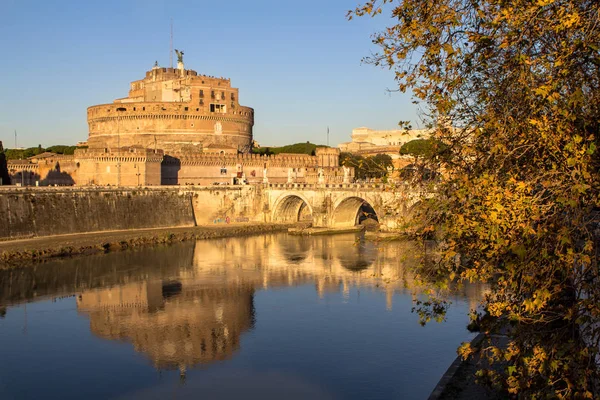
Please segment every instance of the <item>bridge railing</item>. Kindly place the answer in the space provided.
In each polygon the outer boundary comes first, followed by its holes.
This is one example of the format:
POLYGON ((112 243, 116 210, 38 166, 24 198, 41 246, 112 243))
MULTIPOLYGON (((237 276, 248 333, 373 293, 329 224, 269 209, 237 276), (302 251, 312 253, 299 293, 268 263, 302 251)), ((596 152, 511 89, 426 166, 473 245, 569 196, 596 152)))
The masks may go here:
POLYGON ((306 189, 310 190, 319 189, 342 189, 349 190, 355 189, 380 190, 384 191, 388 190, 392 190, 396 188, 406 188, 412 186, 407 182, 402 182, 402 183, 393 185, 380 183, 332 183, 318 184, 296 183, 271 183, 263 184, 263 187, 274 189, 301 190, 306 189))
POLYGON ((338 190, 366 190, 371 191, 420 190, 426 192, 431 192, 435 191, 435 186, 428 186, 414 185, 408 182, 401 182, 393 185, 378 183, 341 183, 319 184, 297 183, 268 183, 252 185, 237 185, 215 186, 209 185, 205 186, 197 185, 167 185, 145 186, 42 186, 38 187, 32 186, 0 186, 0 192, 4 193, 12 191, 17 192, 53 192, 92 191, 122 191, 141 190, 150 191, 173 190, 187 191, 192 190, 240 190, 246 187, 261 187, 267 189, 294 190, 317 190, 321 189, 338 190))

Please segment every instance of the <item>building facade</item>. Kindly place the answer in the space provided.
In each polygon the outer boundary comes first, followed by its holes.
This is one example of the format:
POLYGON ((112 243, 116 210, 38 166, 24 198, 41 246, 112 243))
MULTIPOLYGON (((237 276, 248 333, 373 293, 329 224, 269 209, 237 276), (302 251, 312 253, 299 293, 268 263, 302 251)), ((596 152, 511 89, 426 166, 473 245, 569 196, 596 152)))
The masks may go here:
POLYGON ((339 149, 343 152, 357 153, 370 155, 381 154, 398 155, 399 151, 403 144, 416 139, 426 139, 430 137, 430 130, 426 129, 416 130, 376 130, 365 127, 352 129, 351 141, 339 144, 339 149))

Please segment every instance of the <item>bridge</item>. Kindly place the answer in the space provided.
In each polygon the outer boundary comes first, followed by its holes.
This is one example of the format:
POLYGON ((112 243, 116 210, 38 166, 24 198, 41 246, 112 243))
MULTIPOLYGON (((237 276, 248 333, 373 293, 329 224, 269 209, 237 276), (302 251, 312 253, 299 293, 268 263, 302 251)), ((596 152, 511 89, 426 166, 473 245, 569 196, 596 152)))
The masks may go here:
POLYGON ((202 225, 248 223, 291 223, 301 221, 312 222, 314 227, 345 228, 354 226, 367 216, 378 221, 382 229, 389 230, 400 228, 404 218, 419 201, 432 194, 425 189, 404 183, 395 186, 379 184, 304 184, 293 183, 234 186, 133 186, 126 187, 90 186, 33 187, 0 186, 0 221, 7 221, 0 225, 0 239, 53 235, 112 230, 123 230, 202 225))
POLYGON ((295 222, 303 220, 311 220, 314 227, 346 228, 357 225, 363 213, 368 212, 372 218, 377 220, 382 228, 393 229, 397 228, 404 215, 417 203, 429 194, 424 189, 411 186, 407 183, 394 186, 381 184, 330 184, 314 185, 292 184, 274 184, 264 188, 265 196, 265 205, 268 205, 268 216, 272 222, 295 222))

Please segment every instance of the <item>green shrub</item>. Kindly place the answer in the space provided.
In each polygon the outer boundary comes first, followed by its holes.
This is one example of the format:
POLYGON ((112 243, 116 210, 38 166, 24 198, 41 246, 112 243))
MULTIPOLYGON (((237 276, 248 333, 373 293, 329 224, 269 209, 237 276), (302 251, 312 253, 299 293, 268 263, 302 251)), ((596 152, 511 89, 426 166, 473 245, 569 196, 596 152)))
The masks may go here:
POLYGON ((430 157, 437 154, 442 154, 446 152, 448 148, 444 143, 431 139, 415 139, 404 144, 400 149, 400 154, 405 155, 412 155, 418 157, 430 157))

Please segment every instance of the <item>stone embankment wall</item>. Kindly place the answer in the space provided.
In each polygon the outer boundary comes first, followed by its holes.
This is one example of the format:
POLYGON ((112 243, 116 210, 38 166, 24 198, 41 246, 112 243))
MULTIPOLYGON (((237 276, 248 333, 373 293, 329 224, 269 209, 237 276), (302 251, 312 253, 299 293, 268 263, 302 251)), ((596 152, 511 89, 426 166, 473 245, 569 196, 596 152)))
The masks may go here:
POLYGON ((113 230, 185 226, 195 226, 194 211, 192 205, 192 194, 172 190, 77 189, 41 189, 34 190, 0 190, 0 240, 77 233, 113 230))

